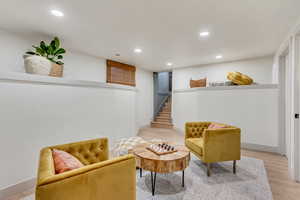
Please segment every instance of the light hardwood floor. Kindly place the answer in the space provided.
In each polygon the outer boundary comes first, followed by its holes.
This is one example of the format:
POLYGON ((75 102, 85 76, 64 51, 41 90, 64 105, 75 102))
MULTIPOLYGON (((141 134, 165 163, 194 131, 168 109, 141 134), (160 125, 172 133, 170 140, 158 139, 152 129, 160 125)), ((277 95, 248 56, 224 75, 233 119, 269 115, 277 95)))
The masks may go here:
MULTIPOLYGON (((274 200, 300 200, 300 184, 293 181, 289 179, 288 172, 288 166, 287 159, 283 156, 271 153, 262 152, 247 150, 242 150, 242 155, 245 156, 252 157, 263 160, 265 165, 274 200)), ((172 129, 165 129, 145 127, 139 131, 139 136, 147 140, 150 140, 154 138, 165 140, 182 144, 184 143, 184 139, 183 134, 176 130, 172 129)), ((17 194, 13 197, 8 200, 20 200, 24 198, 29 195, 32 195, 33 189, 19 194, 17 194)))

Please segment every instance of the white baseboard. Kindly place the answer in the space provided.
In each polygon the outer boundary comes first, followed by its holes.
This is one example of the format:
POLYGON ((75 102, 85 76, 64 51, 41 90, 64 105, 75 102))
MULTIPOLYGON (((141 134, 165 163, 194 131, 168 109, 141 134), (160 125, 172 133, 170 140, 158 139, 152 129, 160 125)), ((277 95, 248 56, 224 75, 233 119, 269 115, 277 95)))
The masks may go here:
POLYGON ((25 181, 23 181, 14 185, 12 185, 2 189, 0 189, 0 200, 4 200, 16 194, 18 194, 24 192, 24 191, 32 189, 36 184, 36 178, 32 178, 25 181))
POLYGON ((262 151, 267 152, 276 153, 280 154, 280 148, 278 147, 269 146, 256 144, 246 143, 242 143, 241 146, 244 149, 254 150, 258 151, 262 151))

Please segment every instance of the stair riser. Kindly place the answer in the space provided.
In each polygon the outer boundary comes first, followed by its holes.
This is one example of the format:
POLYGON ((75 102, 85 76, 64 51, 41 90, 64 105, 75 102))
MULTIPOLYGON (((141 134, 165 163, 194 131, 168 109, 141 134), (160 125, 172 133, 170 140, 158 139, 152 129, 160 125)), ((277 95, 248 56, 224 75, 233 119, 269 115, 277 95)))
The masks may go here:
POLYGON ((159 115, 170 115, 172 113, 168 112, 160 112, 159 115))
POLYGON ((151 122, 151 127, 158 128, 163 128, 172 129, 173 127, 171 115, 171 109, 172 105, 170 97, 165 103, 162 109, 158 114, 153 122, 151 122))
POLYGON ((165 119, 168 118, 166 119, 171 119, 171 116, 159 116, 161 115, 157 116, 157 118, 165 119))
POLYGON ((171 118, 171 115, 169 114, 160 114, 156 117, 161 118, 171 118))
POLYGON ((159 112, 159 114, 171 114, 171 112, 169 111, 163 111, 159 112))
POLYGON ((171 120, 162 120, 156 119, 155 122, 166 123, 171 123, 171 120))
POLYGON ((163 128, 172 129, 173 127, 173 125, 169 125, 155 124, 151 124, 151 127, 158 128, 163 128))
POLYGON ((159 116, 154 119, 161 120, 171 120, 171 117, 163 117, 159 116))

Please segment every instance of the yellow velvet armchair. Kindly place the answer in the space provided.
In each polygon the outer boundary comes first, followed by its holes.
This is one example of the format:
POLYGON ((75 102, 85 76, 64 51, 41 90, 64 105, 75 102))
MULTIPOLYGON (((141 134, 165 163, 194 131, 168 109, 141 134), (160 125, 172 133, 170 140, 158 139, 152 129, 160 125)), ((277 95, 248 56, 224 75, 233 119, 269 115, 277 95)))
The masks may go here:
POLYGON ((36 190, 36 200, 121 200, 136 200, 136 170, 135 159, 133 155, 128 155, 110 160, 108 158, 109 153, 108 146, 108 140, 105 138, 101 139, 98 139, 49 147, 42 149, 40 153, 40 158, 36 190), (69 171, 59 174, 55 174, 55 170, 52 155, 52 149, 57 149, 65 151, 71 154, 80 160, 85 166, 81 168, 69 171))
POLYGON ((208 129, 208 126, 213 122, 189 122, 185 124, 185 144, 188 149, 207 165, 207 176, 210 176, 210 164, 212 163, 226 161, 233 161, 233 173, 236 173, 236 161, 240 160, 241 156, 240 149, 240 137, 241 131, 239 128, 223 124, 218 125, 225 125, 227 128, 215 129, 208 129))

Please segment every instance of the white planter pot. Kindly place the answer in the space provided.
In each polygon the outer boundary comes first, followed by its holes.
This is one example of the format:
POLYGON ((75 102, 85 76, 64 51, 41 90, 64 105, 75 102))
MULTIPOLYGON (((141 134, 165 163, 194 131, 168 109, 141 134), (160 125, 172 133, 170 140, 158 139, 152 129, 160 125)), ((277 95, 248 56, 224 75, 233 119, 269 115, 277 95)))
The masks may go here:
POLYGON ((47 59, 47 58, 40 56, 33 55, 31 56, 24 56, 24 64, 26 73, 42 75, 48 76, 50 74, 52 66, 52 62, 47 59))

